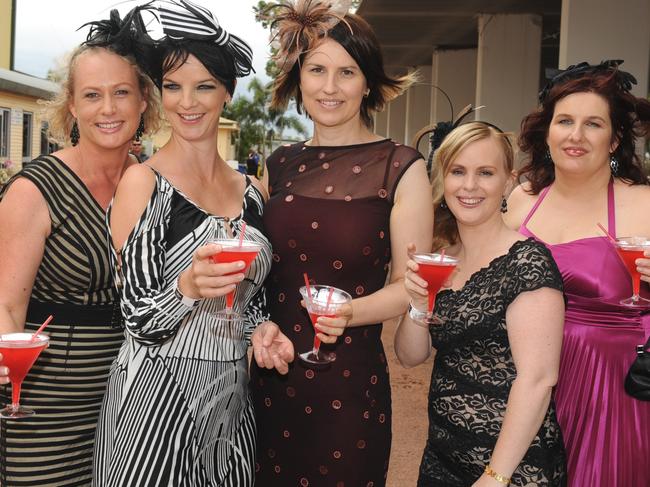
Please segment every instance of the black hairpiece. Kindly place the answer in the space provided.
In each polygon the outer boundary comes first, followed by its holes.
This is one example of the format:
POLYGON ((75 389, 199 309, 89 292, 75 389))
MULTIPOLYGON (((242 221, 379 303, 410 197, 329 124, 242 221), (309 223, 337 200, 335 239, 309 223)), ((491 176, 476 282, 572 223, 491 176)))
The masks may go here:
POLYGON ((585 61, 578 64, 569 66, 566 70, 547 68, 545 73, 546 77, 549 81, 544 88, 538 95, 539 102, 543 103, 554 86, 586 75, 610 72, 615 73, 618 86, 621 90, 629 92, 637 82, 634 76, 628 72, 622 71, 618 67, 625 61, 621 60, 605 60, 597 65, 591 65, 585 61))

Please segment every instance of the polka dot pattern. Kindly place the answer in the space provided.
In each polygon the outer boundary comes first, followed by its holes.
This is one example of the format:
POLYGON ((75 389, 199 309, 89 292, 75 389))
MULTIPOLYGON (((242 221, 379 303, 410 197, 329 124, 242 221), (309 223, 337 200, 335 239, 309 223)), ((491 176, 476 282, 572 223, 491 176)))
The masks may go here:
MULTIPOLYGON (((390 258, 388 233, 392 198, 397 181, 419 154, 406 147, 397 148, 390 140, 347 148, 311 147, 299 144, 281 149, 268 159, 269 184, 274 188, 264 213, 264 226, 270 237, 274 252, 268 292, 271 317, 294 344, 296 354, 312 349, 314 329, 305 310, 300 304, 299 286, 304 285, 303 273, 307 273, 311 284, 330 283, 346 290, 355 298, 372 294, 383 287, 390 258)), ((252 366, 251 391, 258 421, 258 460, 261 465, 255 479, 258 485, 282 485, 356 487, 385 485, 390 442, 390 386, 380 336, 380 326, 348 327, 334 345, 322 344, 322 349, 335 355, 336 361, 326 368, 313 368, 296 359, 286 376, 252 366), (319 442, 313 443, 314 431, 322 431, 325 424, 328 434, 319 435, 319 442), (278 453, 271 459, 266 452, 271 449, 278 453)))

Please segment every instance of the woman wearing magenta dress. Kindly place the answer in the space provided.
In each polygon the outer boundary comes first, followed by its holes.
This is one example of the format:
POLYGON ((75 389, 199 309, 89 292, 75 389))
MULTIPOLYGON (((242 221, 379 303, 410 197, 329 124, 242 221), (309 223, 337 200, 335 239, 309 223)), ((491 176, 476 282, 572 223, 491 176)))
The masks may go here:
MULTIPOLYGON (((556 76, 541 94, 541 107, 523 120, 519 146, 531 158, 521 172, 528 181, 513 192, 506 217, 510 226, 547 244, 562 273, 568 302, 559 377, 555 395, 558 417, 567 450, 570 486, 647 487, 650 483, 650 404, 627 395, 623 386, 626 374, 635 357, 636 346, 645 342, 650 331, 650 307, 624 305, 619 302, 632 294, 630 276, 613 246, 597 227, 600 222, 612 236, 650 236, 650 188, 635 150, 636 137, 643 135, 642 124, 650 121, 650 102, 633 96, 630 92, 634 77, 618 69, 619 60, 594 66, 582 63, 556 76)), ((650 276, 647 259, 639 259, 646 281, 650 276)), ((641 294, 648 296, 648 286, 642 283, 641 294)))
POLYGON ((379 47, 368 24, 356 15, 339 14, 320 2, 301 2, 276 8, 276 34, 280 42, 279 67, 283 70, 275 82, 273 104, 282 107, 293 96, 314 122, 313 139, 278 149, 268 160, 270 198, 264 213, 264 223, 275 252, 268 283, 271 317, 293 341, 296 352, 310 351, 315 333, 298 292, 306 272, 312 283, 330 285, 346 290, 354 299, 337 318, 319 320, 318 335, 325 343, 322 349, 337 356, 327 367, 314 368, 297 359, 285 378, 253 366, 251 384, 258 423, 257 486, 382 486, 385 482, 391 443, 391 402, 387 364, 380 338, 383 321, 403 313, 409 301, 401 282, 407 257, 406 244, 412 241, 423 248, 431 246, 432 226, 431 192, 423 160, 417 151, 371 133, 372 113, 399 94, 410 82, 409 78, 393 79, 384 74, 379 47), (384 286, 391 267, 389 283, 384 286))

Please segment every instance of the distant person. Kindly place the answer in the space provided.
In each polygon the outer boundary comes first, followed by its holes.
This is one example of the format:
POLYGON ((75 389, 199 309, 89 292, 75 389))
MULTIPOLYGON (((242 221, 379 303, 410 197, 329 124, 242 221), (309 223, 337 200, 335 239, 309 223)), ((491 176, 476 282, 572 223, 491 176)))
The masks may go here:
POLYGON ((148 158, 144 152, 142 143, 141 141, 136 139, 137 140, 133 140, 132 145, 131 143, 130 153, 135 156, 138 160, 139 162, 143 162, 148 158))
MULTIPOLYGON (((123 341, 118 296, 111 273, 106 225, 106 211, 123 172, 137 160, 128 154, 132 141, 143 126, 155 131, 158 109, 154 86, 141 71, 138 60, 133 56, 130 23, 113 10, 109 19, 94 22, 86 42, 73 50, 59 94, 50 104, 50 128, 56 136, 69 142, 63 149, 36 159, 15 176, 0 193, 0 333, 25 331, 33 333, 50 313, 55 318, 45 331, 50 337, 50 346, 43 351, 23 383, 21 403, 37 412, 35 416, 17 421, 0 420, 0 486, 88 486, 91 482, 91 466, 97 421, 110 367, 123 341)), ((10 389, 1 387, 0 398, 3 405, 11 402, 10 389)))
POLYGON ((247 174, 257 177, 258 176, 258 172, 260 157, 256 150, 251 150, 248 155, 246 162, 246 170, 247 174))

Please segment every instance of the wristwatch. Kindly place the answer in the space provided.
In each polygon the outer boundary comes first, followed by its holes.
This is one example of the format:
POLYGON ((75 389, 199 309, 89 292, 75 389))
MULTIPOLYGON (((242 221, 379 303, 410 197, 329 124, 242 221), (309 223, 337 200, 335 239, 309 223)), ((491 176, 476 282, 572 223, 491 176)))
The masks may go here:
POLYGON ((201 300, 193 298, 183 295, 179 288, 180 278, 180 273, 175 282, 174 291, 175 297, 184 305, 188 307, 194 307, 195 304, 201 300))

